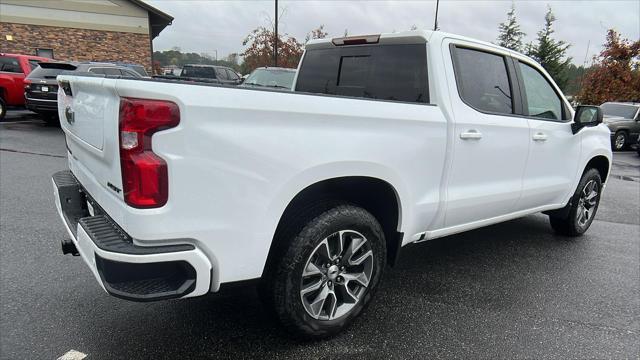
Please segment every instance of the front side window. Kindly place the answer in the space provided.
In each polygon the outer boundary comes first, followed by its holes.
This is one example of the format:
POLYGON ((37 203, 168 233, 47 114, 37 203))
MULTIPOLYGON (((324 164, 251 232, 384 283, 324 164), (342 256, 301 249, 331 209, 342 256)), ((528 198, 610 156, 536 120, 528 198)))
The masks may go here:
POLYGON ((230 80, 234 80, 235 81, 239 80, 239 76, 233 71, 230 69, 226 69, 227 75, 227 76, 230 80))
POLYGON ((225 69, 221 68, 215 68, 218 79, 223 80, 229 80, 229 79, 226 73, 225 69))
POLYGON ((296 85, 296 91, 303 92, 338 95, 385 100, 424 103, 429 103, 428 92, 426 46, 422 44, 399 44, 397 45, 375 45, 335 47, 323 49, 311 49, 306 52, 301 66, 296 85))
POLYGON ((546 119, 555 120, 559 120, 563 119, 562 108, 562 101, 549 82, 538 70, 527 64, 519 62, 519 66, 524 85, 526 105, 525 111, 529 110, 525 115, 546 119))
POLYGON ((6 72, 17 73, 22 73, 22 70, 19 63, 18 59, 14 57, 4 56, 0 56, 0 71, 6 72))
POLYGON ((512 90, 510 85, 505 58, 504 56, 489 53, 482 51, 464 48, 455 48, 455 58, 454 62, 455 74, 460 95, 463 100, 472 107, 480 111, 504 114, 513 114, 512 90))

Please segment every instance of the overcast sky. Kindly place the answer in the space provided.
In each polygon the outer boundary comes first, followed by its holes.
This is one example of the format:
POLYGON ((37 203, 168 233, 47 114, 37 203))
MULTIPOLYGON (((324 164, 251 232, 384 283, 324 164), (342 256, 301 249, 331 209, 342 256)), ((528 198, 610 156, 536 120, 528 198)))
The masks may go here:
MULTIPOLYGON (((145 0, 176 19, 154 41, 154 50, 166 50, 178 45, 183 51, 214 54, 216 49, 220 59, 230 53, 243 51, 242 39, 252 30, 261 25, 268 25, 274 11, 274 1, 153 0, 145 0)), ((408 30, 413 25, 427 29, 432 28, 436 1, 293 1, 279 0, 280 11, 286 11, 279 23, 280 32, 290 34, 302 42, 309 31, 323 24, 330 37, 342 36, 347 28, 350 35, 367 34, 408 30)), ((613 28, 629 39, 640 39, 640 0, 571 1, 515 0, 517 16, 522 29, 526 34, 525 43, 534 40, 537 32, 543 25, 548 3, 551 7, 557 19, 554 25, 555 37, 572 44, 568 52, 576 64, 583 64, 589 41, 588 59, 600 51, 608 28, 613 28)), ((460 34, 487 41, 496 41, 498 24, 506 19, 506 13, 511 5, 511 1, 441 0, 439 14, 439 26, 442 31, 460 34)))

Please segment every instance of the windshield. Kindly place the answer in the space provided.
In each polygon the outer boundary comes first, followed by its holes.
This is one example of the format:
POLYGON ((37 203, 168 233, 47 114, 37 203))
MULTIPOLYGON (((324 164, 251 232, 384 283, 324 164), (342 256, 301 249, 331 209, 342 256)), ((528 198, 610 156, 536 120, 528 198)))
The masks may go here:
POLYGON ((609 116, 621 117, 628 119, 633 119, 637 111, 639 106, 630 105, 622 104, 606 103, 601 105, 602 110, 604 115, 609 116))
POLYGON ((255 69, 245 81, 244 84, 261 86, 285 88, 290 89, 292 86, 295 75, 295 71, 285 70, 261 69, 255 69))

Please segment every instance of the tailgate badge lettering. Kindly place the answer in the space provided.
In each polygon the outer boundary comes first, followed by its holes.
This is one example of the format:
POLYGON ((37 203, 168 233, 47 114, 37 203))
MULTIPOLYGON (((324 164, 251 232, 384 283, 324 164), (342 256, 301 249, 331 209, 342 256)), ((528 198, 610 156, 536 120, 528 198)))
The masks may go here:
POLYGON ((74 117, 74 113, 70 106, 67 106, 65 109, 65 117, 67 122, 71 125, 73 125, 75 121, 74 117))
POLYGON ((109 182, 107 182, 107 186, 112 190, 116 192, 116 193, 120 193, 122 190, 111 183, 109 182))

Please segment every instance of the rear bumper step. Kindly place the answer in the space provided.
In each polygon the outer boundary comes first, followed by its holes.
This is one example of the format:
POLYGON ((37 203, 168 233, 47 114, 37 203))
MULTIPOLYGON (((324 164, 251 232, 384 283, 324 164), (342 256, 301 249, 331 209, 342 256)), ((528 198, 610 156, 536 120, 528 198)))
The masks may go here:
POLYGON ((80 218, 79 223, 97 247, 106 251, 126 254, 141 255, 146 255, 195 250, 194 246, 190 244, 142 247, 134 244, 130 236, 126 233, 106 215, 97 215, 80 218))
POLYGON ((63 252, 82 256, 108 293, 117 297, 135 301, 149 301, 200 295, 209 291, 211 276, 211 265, 207 258, 193 244, 186 244, 155 246, 141 246, 134 244, 133 239, 108 216, 83 188, 71 171, 62 171, 53 175, 54 190, 57 194, 56 203, 59 212, 72 238, 62 242, 63 252), (93 208, 93 215, 90 214, 87 203, 93 208))

